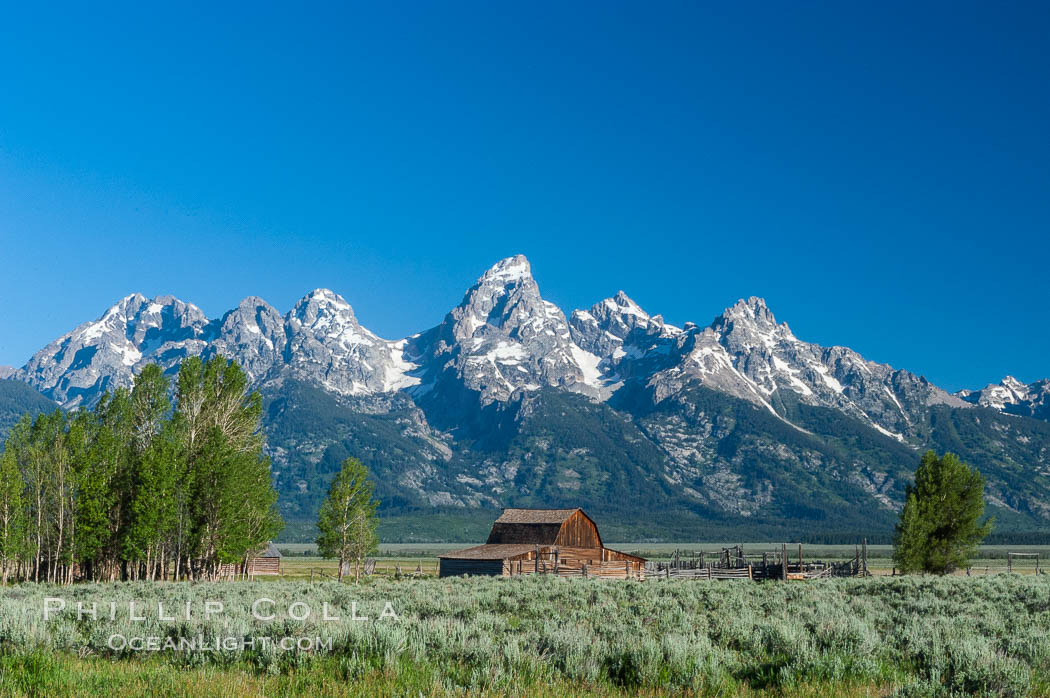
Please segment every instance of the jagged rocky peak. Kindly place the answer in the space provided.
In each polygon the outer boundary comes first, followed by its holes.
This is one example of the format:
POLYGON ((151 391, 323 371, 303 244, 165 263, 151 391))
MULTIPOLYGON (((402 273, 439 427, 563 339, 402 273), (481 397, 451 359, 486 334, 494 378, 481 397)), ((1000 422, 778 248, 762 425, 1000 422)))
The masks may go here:
POLYGON ((298 302, 285 318, 286 345, 282 372, 316 383, 328 390, 346 395, 365 395, 397 389, 418 382, 406 375, 417 367, 404 358, 404 342, 392 342, 380 338, 359 323, 349 303, 338 294, 328 289, 316 289, 298 302))
POLYGON ((689 328, 675 347, 680 349, 681 360, 652 374, 648 383, 658 398, 670 397, 690 382, 697 382, 754 402, 779 415, 784 411, 782 397, 790 390, 803 403, 834 408, 859 419, 885 434, 901 441, 917 434, 916 425, 930 404, 966 405, 919 376, 869 361, 846 347, 824 347, 797 339, 786 323, 779 323, 762 298, 751 297, 728 308, 705 330, 689 328))
POLYGON ((651 319, 650 315, 631 299, 621 289, 613 298, 608 298, 593 306, 590 312, 602 325, 604 329, 622 338, 636 327, 647 327, 651 319))
POLYGON ((779 335, 784 337, 793 336, 786 323, 778 324, 774 315, 767 305, 764 299, 752 296, 746 299, 741 299, 717 317, 712 325, 718 331, 729 333, 738 328, 761 333, 768 336, 779 335))
POLYGON ((14 367, 4 365, 0 367, 0 379, 6 379, 10 377, 14 374, 16 370, 14 367))
POLYGON ((545 386, 556 386, 595 395, 599 392, 598 358, 573 343, 567 319, 558 307, 542 298, 527 259, 520 254, 498 262, 483 274, 466 293, 461 303, 448 314, 441 325, 413 340, 413 349, 430 368, 427 384, 416 393, 422 394, 439 381, 444 385, 460 385, 468 390, 480 393, 482 403, 508 400, 517 390, 535 390, 545 386))
POLYGON ((779 323, 763 299, 758 297, 751 297, 738 301, 716 318, 710 327, 720 336, 720 341, 730 353, 751 352, 757 349, 768 354, 778 345, 793 344, 798 342, 786 323, 779 323))
POLYGON ((300 328, 311 328, 328 331, 328 336, 336 336, 332 332, 339 328, 360 327, 351 306, 342 296, 328 289, 316 289, 299 300, 291 310, 288 317, 289 323, 298 330, 300 328))
POLYGON ((486 271, 466 293, 462 301, 449 315, 445 322, 451 320, 456 339, 461 341, 476 337, 480 339, 493 335, 528 335, 545 321, 552 310, 560 314, 557 308, 542 299, 538 286, 532 277, 530 264, 524 256, 518 255, 502 260, 486 271))
POLYGON ((500 261, 484 273, 466 293, 462 301, 450 314, 456 339, 462 341, 478 335, 482 338, 494 334, 528 334, 527 323, 538 327, 552 310, 560 315, 560 310, 542 299, 538 286, 531 275, 531 267, 524 255, 516 255, 500 261))
POLYGON ((659 338, 667 339, 681 333, 679 329, 665 324, 662 315, 651 316, 621 290, 614 296, 600 301, 587 310, 574 310, 570 319, 573 340, 586 350, 604 358, 609 369, 626 355, 625 345, 637 345, 631 354, 636 357, 652 348, 654 339, 659 338))
POLYGON ((524 255, 518 254, 499 261, 483 274, 478 281, 478 285, 489 283, 514 283, 527 279, 531 279, 531 264, 524 255))
POLYGON ((56 401, 70 407, 91 401, 107 388, 132 385, 136 367, 147 361, 156 361, 168 370, 187 356, 201 353, 211 337, 212 329, 206 316, 195 306, 166 294, 150 300, 136 292, 121 299, 96 320, 81 325, 35 354, 16 375, 56 401))
POLYGON ((258 380, 269 372, 279 360, 287 342, 283 317, 275 308, 257 296, 249 296, 241 301, 236 308, 226 313, 219 322, 218 335, 209 348, 209 353, 217 353, 237 360, 253 380, 258 380))
MULTIPOLYGON (((133 329, 133 336, 129 337, 136 346, 155 343, 194 340, 207 340, 209 319, 198 307, 170 295, 161 295, 141 305, 135 315, 129 322, 133 329)), ((139 347, 149 352, 152 347, 139 347)))

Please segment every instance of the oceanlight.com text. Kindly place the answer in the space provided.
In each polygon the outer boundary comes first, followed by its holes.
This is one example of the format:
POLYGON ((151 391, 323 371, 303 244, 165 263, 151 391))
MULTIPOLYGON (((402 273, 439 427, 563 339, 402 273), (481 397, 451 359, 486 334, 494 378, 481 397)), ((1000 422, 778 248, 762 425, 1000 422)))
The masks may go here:
POLYGON ((230 652, 250 650, 268 651, 272 649, 286 652, 297 651, 310 652, 331 651, 333 647, 333 638, 313 637, 304 636, 300 637, 286 636, 282 637, 262 636, 253 637, 213 636, 182 637, 178 638, 155 636, 127 636, 120 634, 112 634, 107 641, 107 646, 113 651, 165 651, 188 652, 226 651, 230 652))

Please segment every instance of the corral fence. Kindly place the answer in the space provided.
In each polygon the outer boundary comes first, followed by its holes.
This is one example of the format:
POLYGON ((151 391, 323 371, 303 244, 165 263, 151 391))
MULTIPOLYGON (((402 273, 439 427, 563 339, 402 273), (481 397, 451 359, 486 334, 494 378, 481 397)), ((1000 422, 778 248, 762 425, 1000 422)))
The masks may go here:
POLYGON ((536 574, 544 574, 565 577, 586 577, 606 579, 645 579, 646 568, 641 559, 609 550, 604 550, 599 553, 602 557, 607 555, 617 559, 595 559, 596 550, 557 546, 542 551, 538 545, 536 552, 527 559, 519 558, 506 561, 504 573, 513 576, 536 574))
POLYGON ((870 576, 867 564, 867 540, 856 546, 855 557, 843 561, 805 560, 801 543, 797 544, 797 556, 794 556, 795 546, 784 544, 772 550, 758 551, 745 551, 743 545, 724 547, 717 551, 689 551, 675 550, 668 561, 647 561, 645 574, 652 579, 715 579, 758 580, 762 579, 805 580, 829 577, 847 577, 870 576))
MULTIPOLYGON (((1006 553, 1006 564, 1004 565, 1001 558, 985 559, 972 560, 965 570, 966 576, 979 576, 1009 573, 1020 574, 1046 574, 1046 565, 1041 563, 1042 554, 1034 552, 1015 552, 1011 551, 1006 553)), ((896 567, 893 572, 896 574, 896 567)))

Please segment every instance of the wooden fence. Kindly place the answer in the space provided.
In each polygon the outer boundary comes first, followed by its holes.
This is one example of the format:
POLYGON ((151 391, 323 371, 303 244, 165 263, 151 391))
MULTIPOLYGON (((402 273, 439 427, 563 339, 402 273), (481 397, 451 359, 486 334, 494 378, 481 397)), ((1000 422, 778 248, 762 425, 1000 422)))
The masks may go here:
POLYGON ((647 575, 654 579, 755 579, 806 580, 833 577, 869 576, 867 565, 867 546, 865 541, 856 547, 856 553, 853 559, 839 562, 815 560, 804 561, 802 544, 797 545, 797 558, 789 557, 787 544, 782 544, 779 550, 746 553, 742 545, 724 548, 719 551, 675 551, 667 562, 651 561, 646 564, 647 575))
POLYGON ((538 574, 549 574, 564 577, 590 577, 608 579, 636 579, 643 580, 645 576, 645 568, 640 564, 627 561, 583 561, 571 558, 510 561, 510 576, 538 574))

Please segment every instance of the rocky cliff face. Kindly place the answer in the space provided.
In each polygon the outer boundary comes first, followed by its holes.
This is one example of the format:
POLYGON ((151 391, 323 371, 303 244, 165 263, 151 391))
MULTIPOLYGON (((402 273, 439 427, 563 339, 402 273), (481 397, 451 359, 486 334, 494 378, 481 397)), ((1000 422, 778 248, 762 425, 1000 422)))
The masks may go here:
POLYGON ((490 269, 468 290, 460 304, 436 327, 410 340, 411 351, 425 367, 425 382, 411 392, 419 398, 435 391, 432 399, 449 390, 466 390, 477 394, 481 405, 507 401, 516 391, 533 391, 545 387, 556 387, 596 397, 601 393, 597 357, 573 342, 567 320, 559 308, 542 298, 527 260, 521 255, 501 261, 490 269))
POLYGON ((358 322, 350 305, 340 296, 327 289, 319 289, 300 300, 284 319, 287 341, 280 373, 314 383, 327 390, 344 395, 367 395, 398 390, 415 384, 419 381, 409 374, 419 367, 404 359, 404 341, 397 342, 381 339, 358 322))
POLYGON ((736 303, 703 329, 690 323, 682 330, 666 325, 659 316, 651 317, 622 293, 572 317, 578 343, 592 348, 603 359, 600 365, 608 379, 643 381, 657 403, 682 391, 688 385, 702 385, 755 403, 775 415, 786 418, 786 401, 835 408, 902 442, 917 434, 913 425, 931 404, 965 406, 964 402, 911 373, 867 360, 847 347, 826 348, 797 339, 786 323, 778 323, 762 299, 753 297, 736 303))
POLYGON ((168 295, 149 300, 140 294, 132 294, 122 299, 94 322, 84 323, 38 352, 14 375, 68 408, 91 402, 107 389, 131 386, 136 369, 152 360, 169 370, 187 357, 203 353, 213 338, 215 329, 199 308, 168 295))

